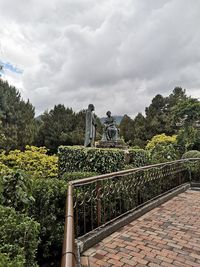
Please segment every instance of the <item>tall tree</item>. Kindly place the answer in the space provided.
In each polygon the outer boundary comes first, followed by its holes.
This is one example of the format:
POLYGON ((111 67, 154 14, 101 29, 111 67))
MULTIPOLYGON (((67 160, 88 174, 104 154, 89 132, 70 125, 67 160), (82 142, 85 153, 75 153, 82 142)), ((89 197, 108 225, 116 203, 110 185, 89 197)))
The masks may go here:
POLYGON ((120 129, 120 135, 123 136, 123 137, 126 143, 127 142, 132 143, 132 141, 134 138, 134 123, 132 119, 127 115, 124 115, 122 119, 119 127, 120 129))
POLYGON ((32 144, 34 137, 35 132, 34 131, 34 109, 32 105, 31 105, 29 101, 26 102, 22 99, 20 94, 15 87, 10 86, 7 82, 5 82, 0 79, 0 118, 2 130, 2 134, 3 134, 5 138, 3 143, 1 143, 1 148, 8 150, 10 149, 19 148, 21 149, 25 147, 26 144, 32 144))

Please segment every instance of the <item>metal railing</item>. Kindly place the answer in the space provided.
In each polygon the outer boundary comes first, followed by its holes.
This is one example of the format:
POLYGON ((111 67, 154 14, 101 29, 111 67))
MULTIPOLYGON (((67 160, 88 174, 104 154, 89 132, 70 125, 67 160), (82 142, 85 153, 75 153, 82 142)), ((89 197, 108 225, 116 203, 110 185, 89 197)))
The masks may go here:
POLYGON ((200 159, 185 159, 158 164, 107 174, 97 176, 73 181, 69 182, 67 199, 66 204, 66 210, 65 227, 61 267, 74 267, 76 264, 75 239, 103 225, 105 225, 109 222, 118 218, 142 205, 148 201, 178 186, 191 181, 191 170, 194 170, 198 163, 198 169, 200 169, 200 159))

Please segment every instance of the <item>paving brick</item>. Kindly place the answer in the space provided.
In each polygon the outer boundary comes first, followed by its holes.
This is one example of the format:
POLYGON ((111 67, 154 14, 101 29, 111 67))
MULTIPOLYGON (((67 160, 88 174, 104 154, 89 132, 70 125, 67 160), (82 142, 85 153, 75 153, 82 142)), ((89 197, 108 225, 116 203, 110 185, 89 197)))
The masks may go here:
POLYGON ((144 266, 153 267, 196 267, 200 267, 200 192, 189 190, 186 192, 181 194, 153 210, 122 228, 108 237, 104 239, 95 246, 83 253, 83 256, 81 260, 83 266, 94 267, 108 267, 119 266, 126 267, 135 266, 140 267, 144 266))

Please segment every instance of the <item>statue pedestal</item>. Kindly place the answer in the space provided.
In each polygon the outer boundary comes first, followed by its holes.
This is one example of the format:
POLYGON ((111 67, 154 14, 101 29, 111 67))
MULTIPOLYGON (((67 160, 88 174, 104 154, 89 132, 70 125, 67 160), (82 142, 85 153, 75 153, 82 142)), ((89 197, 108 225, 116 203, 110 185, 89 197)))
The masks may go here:
POLYGON ((115 141, 111 141, 105 140, 105 141, 103 140, 99 141, 96 145, 97 148, 114 148, 125 149, 127 148, 125 143, 123 142, 125 141, 118 139, 120 140, 115 141))

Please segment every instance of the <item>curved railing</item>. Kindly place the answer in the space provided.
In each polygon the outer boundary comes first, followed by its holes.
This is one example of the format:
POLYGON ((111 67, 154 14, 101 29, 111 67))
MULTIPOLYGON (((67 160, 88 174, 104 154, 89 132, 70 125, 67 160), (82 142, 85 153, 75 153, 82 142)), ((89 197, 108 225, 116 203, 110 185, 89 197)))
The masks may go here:
POLYGON ((117 218, 119 218, 128 212, 132 211, 139 206, 156 197, 170 190, 187 182, 191 182, 192 176, 196 169, 200 170, 200 161, 199 157, 194 159, 185 159, 158 164, 137 168, 101 175, 69 182, 66 206, 65 228, 62 255, 62 267, 74 267, 76 264, 75 239, 91 231, 100 227, 117 218))

